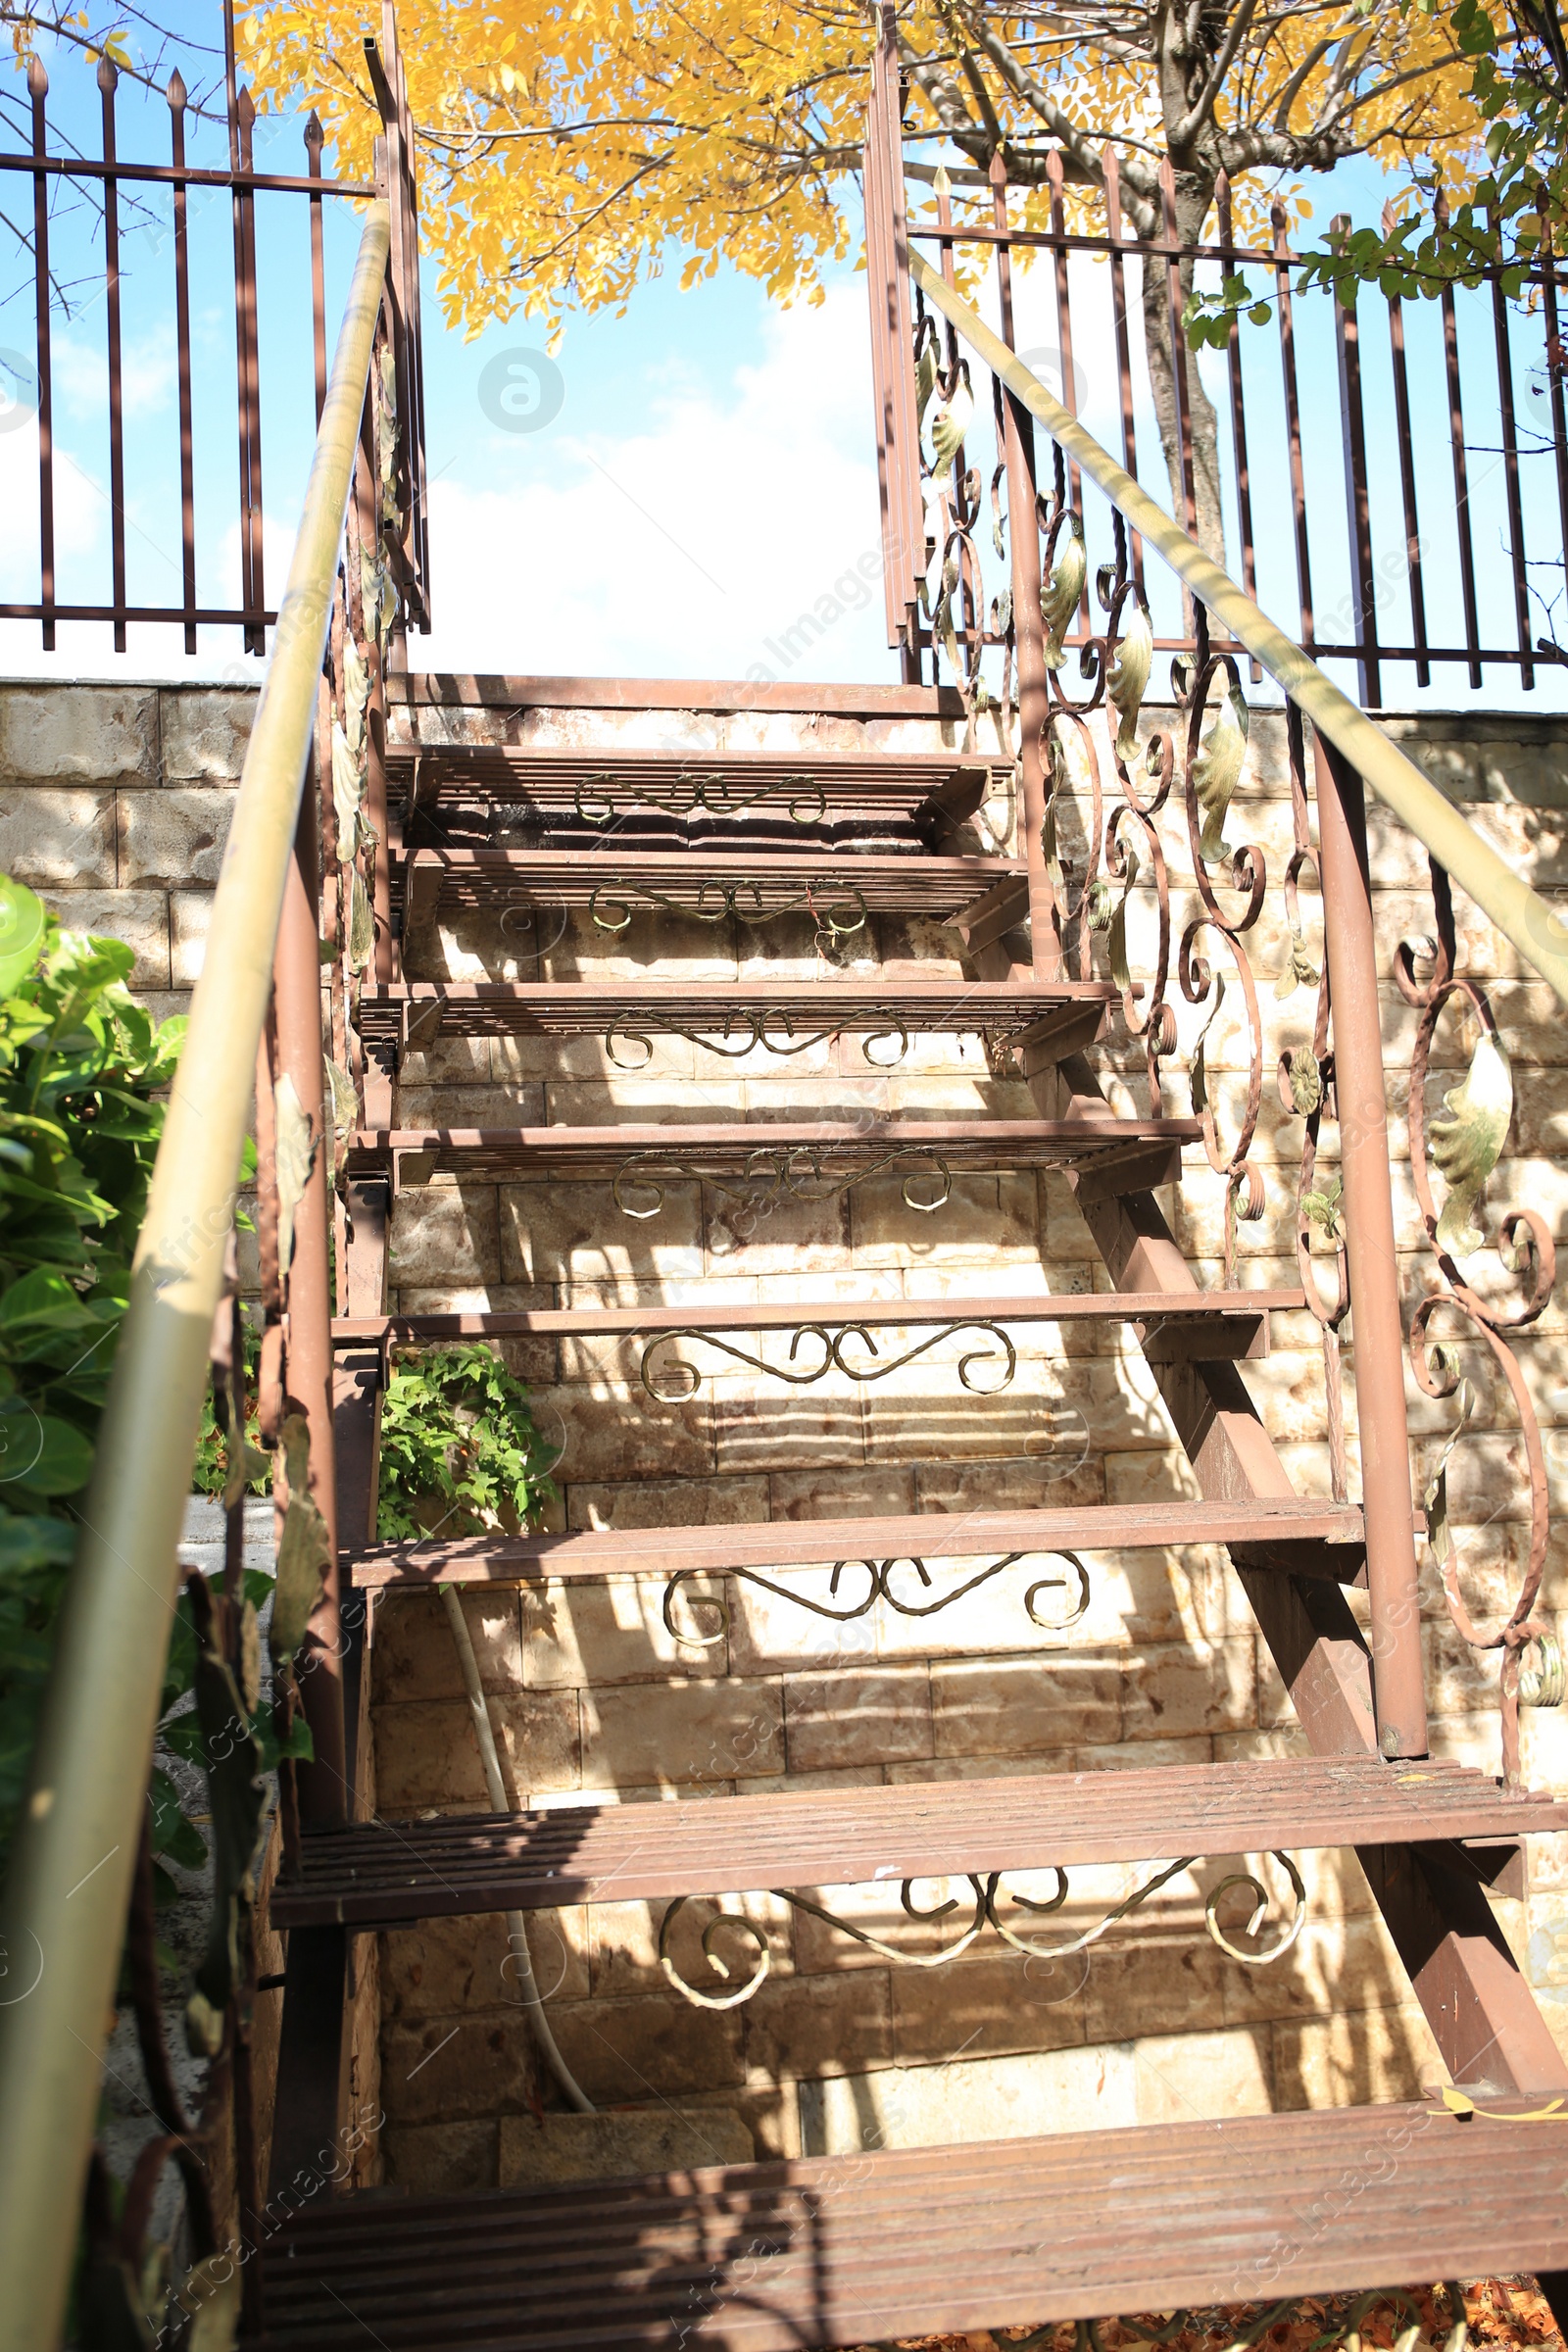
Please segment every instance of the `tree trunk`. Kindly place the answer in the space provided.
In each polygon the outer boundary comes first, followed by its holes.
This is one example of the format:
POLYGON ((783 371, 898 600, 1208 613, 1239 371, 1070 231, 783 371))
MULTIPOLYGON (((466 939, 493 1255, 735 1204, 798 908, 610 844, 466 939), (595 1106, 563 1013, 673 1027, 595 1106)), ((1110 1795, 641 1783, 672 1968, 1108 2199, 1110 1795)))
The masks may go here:
MULTIPOLYGON (((1185 356, 1183 378, 1190 435, 1199 544, 1217 564, 1225 564, 1217 415, 1199 377, 1197 355, 1182 348, 1173 364, 1168 273, 1163 259, 1145 257, 1143 298, 1146 348, 1156 416, 1171 487, 1172 512, 1183 527, 1190 527, 1186 507, 1175 368, 1185 356)), ((1192 287, 1193 264, 1180 265, 1180 301, 1184 306, 1192 287)))

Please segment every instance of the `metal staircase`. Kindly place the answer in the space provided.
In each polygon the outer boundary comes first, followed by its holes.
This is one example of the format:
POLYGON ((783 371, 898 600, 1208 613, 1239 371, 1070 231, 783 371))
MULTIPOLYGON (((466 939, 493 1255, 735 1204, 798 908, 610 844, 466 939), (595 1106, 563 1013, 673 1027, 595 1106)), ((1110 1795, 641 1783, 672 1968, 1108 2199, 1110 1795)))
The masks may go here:
MULTIPOLYGON (((1344 1589, 1372 1582, 1405 1667, 1418 1631, 1389 1598, 1417 1528, 1404 1450, 1385 1494, 1403 1536, 1380 1561, 1366 1509, 1297 1494, 1245 1389, 1245 1364, 1267 1353, 1271 1314, 1302 1308, 1304 1291, 1200 1287, 1153 1199, 1205 1133, 1200 1119, 1115 1115, 1096 1070, 1127 1047, 1124 988, 1096 978, 1039 977, 1017 919, 1029 906, 1007 862, 989 927, 963 893, 993 874, 914 840, 886 855, 879 811, 911 806, 940 762, 813 760, 678 762, 598 749, 578 758, 457 748, 394 754, 392 905, 457 913, 487 893, 523 911, 565 899, 671 954, 704 951, 703 917, 800 907, 846 906, 870 873, 865 911, 950 911, 973 979, 888 980, 446 983, 386 977, 362 992, 368 1117, 347 1148, 352 1226, 338 1348, 340 1479, 373 1464, 374 1395, 392 1346, 456 1339, 599 1339, 628 1348, 652 1397, 679 1396, 727 1359, 757 1364, 767 1334, 792 1334, 795 1361, 869 1378, 946 1335, 967 1350, 948 1371, 975 1405, 1031 1323, 1129 1326, 1158 1383, 1204 1499, 1017 1510, 355 1544, 345 1566, 372 1606, 392 1589, 662 1576, 666 1606, 809 1561, 838 1569, 819 1614, 852 1616, 869 1593, 920 1613, 925 1559, 961 1560, 959 1591, 1035 1555, 1202 1542, 1228 1545, 1315 1752, 1298 1758, 804 1792, 317 1826, 271 1891, 271 1924, 339 1954, 350 1937, 436 1917, 641 1899, 664 1906, 663 1939, 687 1899, 765 1889, 809 1910, 808 1888, 945 1877, 960 1890, 959 1929, 1035 1949, 1005 1873, 1120 1861, 1157 1886, 1175 1857, 1355 1846, 1454 2077, 1485 2094, 1568 2088, 1568 2072, 1493 1922, 1486 1895, 1531 1829, 1568 1826, 1568 1805, 1429 1758, 1355 1625, 1344 1589), (440 1314, 388 1313, 386 1234, 397 1192, 443 1178, 609 1179, 621 1215, 658 1220, 666 1186, 683 1179, 808 1199, 887 1170, 936 1214, 956 1171, 1045 1165, 1065 1171, 1104 1265, 1105 1289, 931 1302, 829 1297, 764 1304, 569 1306, 440 1314), (756 1065, 829 1037, 886 1067, 930 1028, 974 1033, 1034 1091, 1039 1118, 859 1118, 850 1078, 840 1118, 473 1130, 396 1127, 389 1082, 399 1056, 443 1036, 597 1034, 608 1069, 636 1068, 662 1035, 756 1065), (748 828, 770 792, 803 802, 834 838, 792 858, 772 902, 748 828), (528 850, 426 848, 418 828, 461 808, 476 836, 517 822, 537 837, 528 850), (570 839, 587 793, 625 815, 639 847, 570 839)), ((282 2225, 264 2255, 260 2343, 293 2352, 356 2343, 568 2345, 846 2345, 935 2327, 973 2328, 1452 2274, 1455 2187, 1485 2150, 1487 2211, 1462 2220, 1494 2268, 1568 2266, 1568 2226, 1547 2185, 1562 2167, 1539 2134, 1438 2105, 751 2166, 612 2186, 320 2206, 282 2225), (1350 2179, 1355 2195, 1302 2227, 1326 2183, 1350 2179)), ((287 2034, 273 2184, 287 2178, 289 2106, 317 2045, 287 2034)), ((369 1531, 370 1494, 340 1486, 340 1524, 369 1531)), ((768 1967, 764 1948, 749 1981, 704 1996, 713 2007, 744 1999, 768 1967)))
MULTIPOLYGON (((1514 1297, 1470 1288, 1450 1216, 1495 1163, 1448 1151, 1448 1193, 1435 1200, 1423 1101, 1435 1034, 1449 1007, 1472 1014, 1484 1046, 1495 1025, 1457 967, 1449 877, 1568 1004, 1563 926, 1313 659, 1297 386, 1286 326, 1300 643, 1139 487, 1121 343, 1125 466, 1015 356, 1005 175, 975 237, 996 261, 1003 335, 956 293, 962 234, 938 183, 937 267, 909 251, 893 11, 884 14, 866 126, 867 249, 890 642, 905 673, 900 713, 944 718, 943 751, 825 728, 821 747, 630 747, 593 712, 853 710, 847 690, 450 679, 410 670, 405 630, 428 616, 412 124, 388 9, 383 141, 330 386, 315 277, 321 430, 146 1217, 5 1923, 47 1958, 26 2007, 0 2000, 0 2339, 32 2348, 59 2338, 176 1583, 171 1579, 204 1383, 246 1401, 230 1243, 240 1150, 253 1120, 259 1162, 263 1440, 273 1449, 288 1624, 273 1727, 309 1727, 310 1765, 283 1764, 274 1876, 231 1873, 231 1971, 203 2125, 232 2241, 197 2247, 186 2285, 256 2352, 690 2345, 827 2352, 934 2328, 1048 2328, 1055 2322, 1529 2270, 1568 2325, 1568 2067, 1488 1901, 1517 1881, 1521 1839, 1568 1829, 1568 1798, 1530 1792, 1518 1712, 1562 1667, 1537 1601, 1547 1555, 1546 1475, 1513 1338, 1544 1312, 1555 1278, 1546 1219, 1527 1205, 1497 1219, 1514 1297), (1354 1851, 1454 2087, 1424 2102, 801 2159, 552 2188, 395 2197, 345 2185, 354 2071, 375 2043, 377 1932, 443 1917, 526 1914, 598 1899, 661 1904, 664 1971, 701 2007, 744 2002, 768 1972, 759 1931, 746 1977, 685 1985, 668 1948, 694 1898, 759 1893, 835 1924, 823 1886, 898 1887, 911 1918, 948 1920, 947 1958, 982 1939, 1050 1959, 1103 1936, 1197 1858, 1270 1853, 1299 1898, 1298 1855, 1354 1851), (1005 1575, 1027 1615, 1048 1589, 1088 1592, 1081 1553, 1224 1545, 1299 1727, 1304 1752, 1186 1764, 376 1819, 368 1769, 376 1611, 399 1592, 661 1582, 665 1630, 762 1590, 820 1619, 920 1618, 1005 1575), (683 1402, 729 1366, 804 1387, 829 1372, 860 1389, 917 1366, 983 1418, 1044 1326, 1140 1350, 1192 1479, 1139 1499, 376 1542, 378 1422, 392 1350, 434 1341, 615 1351, 634 1404, 683 1402), (1048 1170, 1064 1180, 1099 1262, 1059 1292, 864 1297, 789 1275, 792 1295, 394 1312, 388 1235, 397 1201, 439 1181, 608 1186, 614 1216, 656 1230, 672 1187, 694 1181, 754 1207, 896 1186, 904 1210, 935 1219, 977 1172, 1048 1170), (439 1083, 399 1105, 407 1059, 479 1039, 633 1079, 675 1040, 705 1075, 808 1076, 806 1101, 690 1121, 437 1125, 439 1083), (1446 1530, 1441 1474, 1416 1505, 1405 1357, 1425 1396, 1454 1401, 1459 1348, 1488 1350, 1517 1405, 1531 1532, 1500 1628, 1469 1617, 1446 1530), (1424 1535, 1462 1640, 1498 1657, 1502 1774, 1429 1754, 1416 1545, 1424 1535), (1262 984, 1299 992, 1305 1036, 1268 1076, 1299 1124, 1298 1282, 1250 1287, 1238 1229, 1261 1205, 1262 984), (1320 1343, 1330 1493, 1298 1493, 1249 1388, 1277 1317, 1310 1317, 1320 1343), (1439 1278, 1401 1321, 1379 982, 1414 1013, 1409 1167, 1439 1278), (1365 797, 1369 789, 1432 858, 1433 935, 1402 943, 1389 974, 1374 937, 1365 797), (956 1038, 974 1067, 1028 1089, 1032 1116, 928 1115, 917 1099, 867 1115, 862 1092, 956 1038), (1240 838, 1242 676, 1285 696, 1290 840, 1240 838), (538 924, 550 907, 615 944, 654 939, 681 977, 553 977, 538 924), (513 915, 520 952, 483 980, 426 976, 431 926, 513 915), (1038 1924, 1065 1898, 1068 1868, 1130 1868, 1131 1891, 1076 1940, 1038 1924), (1161 1196, 1204 1182, 1220 1203, 1202 1260, 1171 1230, 1161 1196), (1243 1011, 1244 1066, 1225 1076, 1205 1060, 1223 986, 1243 1011), (764 973, 768 924, 813 945, 810 975, 764 973), (1175 718, 1143 708, 1154 655, 1175 655, 1175 718), (533 741, 525 707, 570 708, 572 747, 533 741), (259 2000, 282 1996, 270 2119, 259 2000), (1145 571, 1164 565, 1178 616, 1155 631, 1145 571), (999 786, 1016 821, 989 838, 967 827, 999 786), (287 1949, 260 1977, 252 1906, 287 1949), (1110 551, 1091 599, 1084 509, 1110 551), (1352 1343, 1358 1499, 1341 1352, 1352 1343), (1054 1873, 1057 1894, 1025 1899, 1010 1874, 1054 1873), (925 1913, 912 1888, 933 1876, 954 1904, 925 1913), (705 946, 746 943, 724 979, 705 946)), ((241 1479, 221 1591, 203 1587, 213 1664, 248 1691, 257 1645, 243 1605, 241 1479)), ((1339 314, 1351 540, 1362 589, 1372 580, 1355 320, 1339 314)), ((1303 1914, 1246 1950, 1206 1900, 1204 1926, 1239 1965, 1288 1949, 1303 1914)), ((1253 585, 1240 363, 1231 349, 1239 513, 1253 585)), ((253 1739, 227 1783, 260 1819, 262 1766, 253 1739)), ((1378 677, 1374 611, 1354 628, 1365 697, 1378 677)), ((247 641, 267 630, 259 560, 245 573, 247 641)), ((1473 609, 1465 644, 1413 657, 1481 669, 1473 609)), ((1066 352, 1069 235, 1054 237, 1066 352)))

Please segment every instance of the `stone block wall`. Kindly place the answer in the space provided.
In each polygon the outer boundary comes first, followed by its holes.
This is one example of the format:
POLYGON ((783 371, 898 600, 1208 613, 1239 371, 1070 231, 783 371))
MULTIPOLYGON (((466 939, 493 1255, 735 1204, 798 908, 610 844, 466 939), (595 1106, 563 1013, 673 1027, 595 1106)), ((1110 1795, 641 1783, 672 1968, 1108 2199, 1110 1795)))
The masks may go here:
MULTIPOLYGON (((1269 1968, 1242 1969, 1204 1935, 1204 1906, 1235 1860, 1203 1860, 1085 1952, 1062 1962, 1013 1953, 989 1930, 946 1968, 916 1967, 967 1921, 964 1886, 917 1890, 921 1907, 958 1898, 940 1924, 910 1919, 888 1888, 816 1890, 814 1898, 905 1960, 767 1896, 722 1904, 728 1984, 704 1972, 697 1903, 675 1928, 671 1959, 710 1993, 735 1988, 765 1939, 769 1974, 753 2000, 729 2011, 687 2006, 660 1966, 660 1906, 602 1904, 534 1919, 534 1961, 566 2060, 598 2103, 708 2105, 741 2114, 761 2150, 832 2149, 1400 2096, 1442 2070, 1351 1855, 1304 1856, 1310 1917, 1293 1951, 1269 1968)), ((1022 1595, 1039 1569, 1009 1568, 952 1610, 919 1620, 879 1605, 841 1626, 733 1578, 726 1620, 682 1603, 672 1639, 658 1578, 491 1591, 465 1603, 522 1798, 549 1806, 1245 1757, 1296 1746, 1289 1708, 1224 1555, 1192 1549, 1091 1556, 1088 1613, 1064 1633, 1030 1623, 1022 1595)), ((1113 1328, 1012 1324, 1018 1374, 998 1396, 965 1395, 949 1345, 887 1382, 785 1389, 726 1360, 679 1404, 648 1397, 631 1343, 507 1343, 558 1456, 558 1524, 627 1528, 1155 1497, 1197 1491, 1145 1366, 1113 1328)), ((1029 1173, 960 1178, 938 1215, 909 1209, 893 1178, 759 1215, 699 1181, 672 1181, 657 1219, 627 1218, 604 1185, 434 1183, 400 1200, 393 1228, 394 1299, 404 1310, 602 1303, 1028 1297, 1107 1287, 1065 1182, 1029 1173)), ((199 959, 209 831, 238 765, 247 697, 82 688, 79 726, 37 688, 0 690, 0 858, 68 912, 137 941, 144 986, 171 1002, 199 959)), ((920 1039, 893 1072, 870 1070, 856 1040, 727 1063, 668 1037, 635 1075, 612 1067, 599 1040, 451 1040, 404 1062, 396 1122, 457 1126, 838 1115, 1037 1115, 1026 1088, 992 1073, 973 1038, 920 1039)), ((500 2121, 538 2096, 528 2031, 507 1976, 505 1920, 437 1922, 381 1939, 386 2177, 406 2184, 479 2185, 496 2178, 500 2121)), ((959 972, 951 931, 882 917, 823 958, 808 924, 699 925, 650 911, 611 938, 578 910, 545 909, 536 926, 470 915, 404 942, 410 977, 794 976, 855 970, 959 972)), ((1275 1057, 1311 1036, 1312 992, 1273 993, 1290 947, 1276 889, 1292 838, 1282 720, 1259 711, 1226 837, 1264 847, 1274 888, 1251 944, 1266 1035, 1257 1145, 1264 1213, 1237 1233, 1243 1284, 1293 1287, 1298 1122, 1278 1108, 1275 1057)), ((483 1786, 447 1626, 433 1597, 388 1595, 377 1609, 373 1664, 377 1788, 385 1816, 483 1806, 483 1786)), ((1463 717, 1386 722, 1487 835, 1550 894, 1563 888, 1564 722, 1463 717)), ((1486 1210, 1528 1201, 1558 1232, 1568 1205, 1568 1045, 1556 1003, 1459 898, 1461 956, 1487 990, 1514 1062, 1516 1118, 1486 1210)), ((956 737, 945 722, 541 710, 420 713, 422 730, 564 743, 932 749, 956 737)), ((1482 1406, 1448 1482, 1474 1608, 1492 1615, 1519 1579, 1529 1491, 1506 1388, 1468 1352, 1482 1406)), ((1411 1303, 1437 1283, 1410 1184, 1403 1111, 1414 1018, 1387 977, 1398 939, 1432 930, 1420 853, 1371 812, 1401 1288, 1411 1303)), ((1322 1363, 1310 1315, 1277 1316, 1271 1354, 1245 1377, 1300 1491, 1329 1492, 1322 1363)), ((1422 1617, 1438 1751, 1496 1769, 1495 1668, 1458 1641, 1425 1560, 1422 1617)), ((1497 1908, 1568 2047, 1568 1841, 1534 1840, 1528 1900, 1497 1908)), ((1557 1301, 1519 1345, 1559 1505, 1568 1500, 1568 1362, 1557 1301)), ((1222 1277, 1222 1197, 1199 1151, 1161 1200, 1202 1281, 1222 1277)), ((1048 1941, 1087 1930, 1149 1872, 1076 1872, 1064 1906, 1019 1928, 1048 1941)), ((1234 982, 1205 1044, 1220 1130, 1233 1133, 1247 1083, 1234 982)), ((1568 1788, 1563 1713, 1526 1715, 1528 1777, 1568 1788)), ((1148 1108, 1137 1055, 1114 1045, 1096 1054, 1118 1107, 1148 1108)), ((1418 1486, 1452 1416, 1410 1391, 1418 1486)), ((1430 1107, 1462 1076, 1471 1044, 1449 1019, 1440 1036, 1430 1107)), ((1172 983, 1183 1042, 1166 1083, 1166 1109, 1187 1112, 1186 1057, 1200 1018, 1172 983)), ((1193 901, 1181 821, 1164 826, 1178 931, 1193 901)), ((1145 874, 1129 906, 1135 971, 1153 913, 1145 874)), ((826 1571, 781 1571, 784 1591, 826 1598, 826 1571)), ((1545 1599, 1568 1604, 1557 1537, 1545 1599)), ((1286 1884, 1265 1859, 1256 1865, 1282 1917, 1286 1884)), ((1308 880, 1302 900, 1309 949, 1321 935, 1308 880)), ((1324 1126, 1322 1181, 1335 1175, 1336 1131, 1324 1126)), ((930 1562, 937 1592, 973 1571, 930 1562)))

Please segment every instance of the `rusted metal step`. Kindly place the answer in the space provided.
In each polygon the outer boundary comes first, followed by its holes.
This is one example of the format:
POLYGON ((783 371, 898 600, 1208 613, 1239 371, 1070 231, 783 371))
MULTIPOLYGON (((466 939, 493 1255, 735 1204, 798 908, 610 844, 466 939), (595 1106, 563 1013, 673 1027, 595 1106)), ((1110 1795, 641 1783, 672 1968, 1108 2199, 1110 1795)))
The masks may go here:
POLYGON ((1508 2121, 1540 2101, 1487 2101, 1465 2122, 1435 2103, 1293 2113, 712 2169, 636 2180, 440 2197, 323 2199, 281 2222, 262 2258, 266 2322, 258 2352, 431 2352, 453 2345, 504 2345, 514 2352, 635 2352, 697 2343, 742 2352, 780 2352, 1309 2294, 1336 2294, 1413 2280, 1557 2271, 1568 2265, 1568 2203, 1562 2195, 1562 2130, 1508 2121))
POLYGON ((835 1372, 857 1383, 879 1383, 917 1359, 944 1362, 932 1352, 950 1343, 960 1351, 952 1368, 961 1388, 980 1396, 998 1395, 1010 1386, 1018 1360, 1012 1334, 1020 1325, 1111 1320, 1129 1323, 1151 1357, 1191 1361, 1258 1360, 1270 1351, 1269 1308, 1301 1306, 1301 1292, 1197 1293, 1187 1311, 1146 1319, 1147 1301, 1110 1294, 1072 1298, 1084 1311, 1062 1315, 1064 1300, 1054 1297, 981 1296, 939 1299, 884 1298, 666 1305, 578 1306, 426 1316, 351 1318, 334 1321, 334 1337, 341 1345, 519 1336, 641 1341, 638 1376, 649 1395, 668 1402, 694 1394, 705 1377, 741 1365, 760 1375, 805 1388, 835 1372), (731 1335, 755 1337, 789 1334, 788 1349, 768 1355, 736 1346, 731 1335), (681 1348, 711 1350, 711 1360, 693 1362, 681 1348), (879 1334, 904 1334, 890 1346, 879 1334))
POLYGON ((700 1178, 746 1201, 826 1200, 879 1175, 899 1181, 908 1206, 936 1213, 950 1197, 954 1175, 1051 1166, 1083 1171, 1103 1198, 1110 1190, 1140 1190, 1178 1178, 1182 1146, 1202 1138, 1197 1119, 1073 1121, 973 1119, 956 1121, 890 1120, 873 1123, 779 1122, 360 1131, 349 1142, 349 1168, 357 1173, 391 1164, 399 1186, 428 1183, 436 1173, 505 1181, 564 1175, 608 1181, 627 1216, 657 1217, 667 1186, 700 1178))
POLYGON ((871 1068, 896 1068, 914 1036, 945 1031, 984 1037, 993 1052, 1014 1052, 1025 1074, 1092 1041, 1118 993, 1108 982, 983 983, 909 980, 763 982, 746 981, 707 981, 388 984, 363 990, 360 1028, 368 1044, 419 1051, 441 1035, 602 1033, 612 1060, 630 1071, 648 1065, 660 1035, 679 1035, 732 1059, 759 1048, 785 1058, 841 1036, 858 1036, 871 1068))
MULTIPOLYGON (((872 1561, 920 1566, 925 1559, 975 1559, 994 1552, 1021 1559, 1040 1554, 1110 1551, 1223 1544, 1252 1564, 1354 1579, 1364 1555, 1364 1524, 1360 1506, 1287 1496, 1265 1502, 1167 1502, 883 1516, 841 1520, 778 1520, 754 1524, 495 1535, 367 1547, 353 1556, 354 1585, 365 1590, 389 1585, 429 1588, 441 1583, 530 1582, 553 1578, 588 1581, 630 1574, 719 1574, 732 1570, 872 1561)), ((389 1325, 337 1324, 338 1336, 380 1334, 389 1325)), ((481 1318, 430 1317, 405 1320, 468 1326, 481 1318)), ((479 1336, 466 1329, 437 1336, 479 1336)))
POLYGON ((758 851, 711 842, 699 851, 632 851, 618 835, 592 843, 591 850, 418 849, 394 857, 391 868, 392 905, 412 923, 475 908, 534 910, 585 906, 599 929, 619 934, 643 911, 674 911, 695 920, 758 925, 791 912, 837 936, 862 931, 869 913, 889 911, 951 919, 1008 883, 1013 883, 1011 921, 1021 921, 1027 912, 1026 865, 1016 860, 933 855, 758 851))
POLYGON ((388 783, 402 797, 404 843, 414 849, 433 819, 443 846, 463 838, 493 839, 498 828, 536 836, 524 846, 577 846, 613 836, 621 848, 691 847, 715 835, 784 848, 855 840, 904 839, 910 848, 938 848, 983 802, 1005 763, 958 754, 840 754, 623 750, 612 746, 582 750, 389 744, 388 783))
POLYGON ((305 1837, 298 1876, 276 1882, 270 1911, 274 1928, 338 1924, 375 1930, 434 1917, 578 1904, 879 1883, 1278 1850, 1519 1837, 1568 1827, 1568 1803, 1525 1791, 1507 1797, 1495 1780, 1446 1761, 1390 1763, 1363 1757, 1285 1759, 834 1789, 769 1796, 560 1806, 543 1811, 366 1824, 305 1837))

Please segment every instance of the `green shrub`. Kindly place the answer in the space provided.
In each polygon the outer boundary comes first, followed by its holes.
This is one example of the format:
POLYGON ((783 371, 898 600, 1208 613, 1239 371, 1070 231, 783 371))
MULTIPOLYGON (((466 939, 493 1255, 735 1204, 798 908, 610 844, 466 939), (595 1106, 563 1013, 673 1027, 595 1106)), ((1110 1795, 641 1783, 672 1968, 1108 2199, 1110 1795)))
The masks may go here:
POLYGON ((380 1541, 414 1540, 426 1535, 462 1536, 498 1528, 514 1533, 530 1524, 556 1491, 548 1473, 557 1457, 541 1437, 529 1407, 527 1391, 482 1344, 429 1350, 396 1359, 382 1403, 377 1532, 380 1541))
POLYGON ((86 1484, 164 1112, 158 1096, 172 1076, 185 1023, 174 1019, 157 1026, 124 987, 134 959, 127 945, 65 931, 30 891, 0 875, 0 1851, 5 1847, 24 1784, 53 1641, 53 1625, 74 1551, 74 1501, 86 1484))

